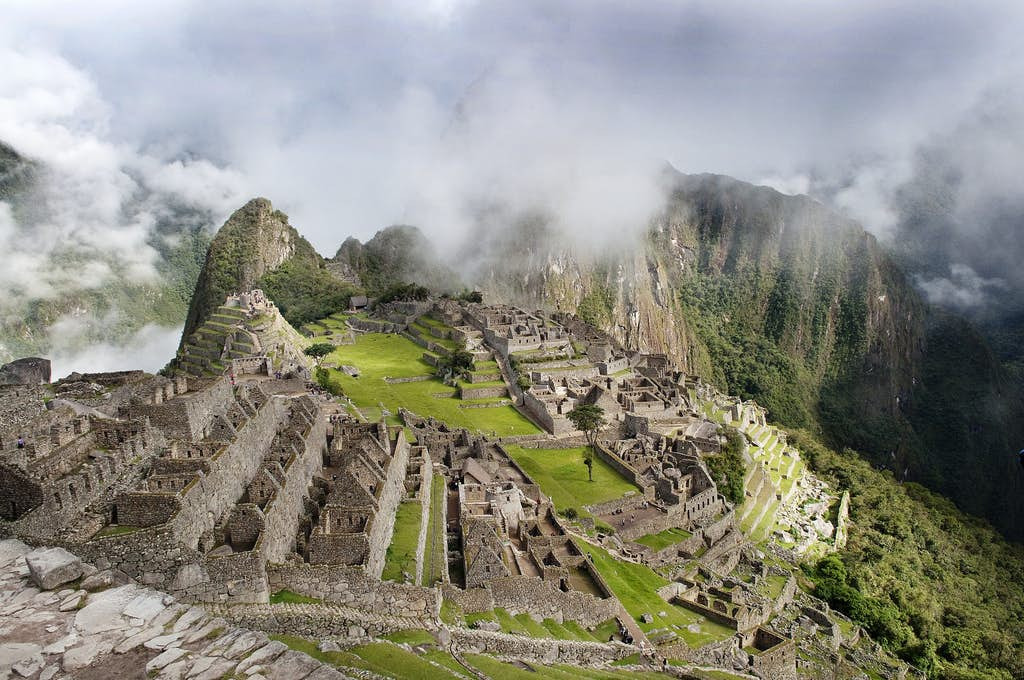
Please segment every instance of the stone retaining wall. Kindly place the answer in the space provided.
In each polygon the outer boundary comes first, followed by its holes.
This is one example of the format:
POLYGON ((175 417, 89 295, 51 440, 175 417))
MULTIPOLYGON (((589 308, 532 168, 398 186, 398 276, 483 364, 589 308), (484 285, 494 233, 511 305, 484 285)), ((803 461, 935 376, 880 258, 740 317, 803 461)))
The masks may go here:
POLYGON ((530 638, 495 632, 457 628, 451 628, 451 636, 452 644, 458 653, 485 653, 522 659, 544 664, 567 664, 577 666, 592 666, 604 664, 637 652, 636 647, 617 642, 603 643, 549 639, 545 638, 530 638))
MULTIPOLYGON (((600 598, 577 591, 562 592, 553 581, 546 581, 538 577, 510 576, 491 580, 483 586, 464 590, 447 585, 443 588, 444 597, 454 602, 465 614, 490 611, 497 607, 503 608, 512 614, 526 613, 539 620, 551 618, 559 622, 573 621, 585 627, 595 626, 617 616, 619 609, 619 602, 612 597, 600 598)), ((607 592, 607 587, 597 574, 597 584, 607 592)))
POLYGON ((338 603, 354 609, 404 616, 435 618, 440 615, 441 595, 439 590, 414 585, 380 581, 366 574, 362 568, 340 565, 313 565, 297 564, 267 565, 267 576, 271 592, 286 590, 332 603, 338 603))
POLYGON ((463 385, 460 388, 461 399, 478 399, 489 398, 508 397, 508 388, 504 385, 499 386, 477 387, 471 387, 463 385))

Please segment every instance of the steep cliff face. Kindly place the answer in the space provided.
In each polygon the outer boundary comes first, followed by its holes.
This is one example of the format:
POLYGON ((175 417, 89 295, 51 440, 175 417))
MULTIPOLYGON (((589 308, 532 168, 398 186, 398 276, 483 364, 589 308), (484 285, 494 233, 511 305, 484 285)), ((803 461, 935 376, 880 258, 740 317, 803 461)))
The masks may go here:
POLYGON ((814 201, 714 175, 687 176, 673 175, 667 207, 632 245, 584 260, 540 220, 520 221, 478 248, 478 281, 489 299, 574 312, 608 331, 627 347, 669 354, 690 371, 703 375, 731 393, 759 400, 781 424, 818 431, 836 447, 857 449, 903 478, 923 482, 953 498, 968 511, 988 517, 1008 535, 1019 536, 1024 524, 1024 488, 1010 467, 1024 407, 980 338, 966 326, 933 314, 881 246, 856 223, 841 217, 814 201), (938 404, 956 404, 947 411, 938 404), (971 478, 972 489, 960 482, 971 478))
POLYGON ((276 269, 293 258, 300 264, 315 268, 320 267, 320 259, 310 244, 289 224, 287 215, 275 209, 267 198, 255 198, 231 215, 211 242, 191 300, 183 333, 183 339, 189 336, 229 294, 255 288, 265 274, 276 269))

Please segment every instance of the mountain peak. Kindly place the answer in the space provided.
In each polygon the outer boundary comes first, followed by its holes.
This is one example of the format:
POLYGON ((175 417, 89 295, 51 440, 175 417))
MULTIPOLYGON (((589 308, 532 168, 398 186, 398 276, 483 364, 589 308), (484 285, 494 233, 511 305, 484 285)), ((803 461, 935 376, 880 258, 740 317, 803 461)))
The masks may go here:
POLYGON ((219 230, 211 243, 191 302, 183 337, 187 337, 230 293, 255 288, 264 274, 279 267, 289 259, 296 257, 315 267, 320 267, 320 258, 311 245, 290 225, 286 214, 274 208, 270 199, 256 196, 234 212, 219 230))

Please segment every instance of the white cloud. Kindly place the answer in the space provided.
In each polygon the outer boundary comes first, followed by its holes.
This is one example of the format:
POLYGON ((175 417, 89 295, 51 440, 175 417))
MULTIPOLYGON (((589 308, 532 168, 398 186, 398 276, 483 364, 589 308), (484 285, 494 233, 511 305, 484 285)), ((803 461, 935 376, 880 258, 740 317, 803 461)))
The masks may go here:
POLYGON ((919 277, 917 281, 919 287, 925 294, 929 302, 943 306, 964 309, 981 307, 989 303, 991 296, 1001 293, 1007 288, 1006 282, 1001 279, 980 277, 969 265, 955 264, 950 267, 950 276, 933 278, 919 277))
MULTIPOLYGON (((64 377, 72 372, 99 372, 132 369, 139 369, 154 372, 160 369, 173 358, 181 335, 182 328, 167 328, 154 325, 147 325, 121 343, 90 343, 82 349, 73 350, 63 346, 57 346, 50 356, 52 376, 54 380, 64 377)), ((65 323, 61 326, 65 328, 69 325, 65 323)))

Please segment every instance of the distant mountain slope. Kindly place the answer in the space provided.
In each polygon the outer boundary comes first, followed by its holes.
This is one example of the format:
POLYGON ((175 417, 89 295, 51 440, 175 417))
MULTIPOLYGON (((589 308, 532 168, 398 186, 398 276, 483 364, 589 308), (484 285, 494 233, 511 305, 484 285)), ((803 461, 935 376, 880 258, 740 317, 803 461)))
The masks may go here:
POLYGON ((610 332, 628 346, 667 353, 728 391, 759 400, 779 423, 818 430, 835 447, 864 451, 875 463, 944 493, 969 512, 987 517, 1011 538, 1024 537, 1024 488, 1014 454, 1024 443, 1024 402, 982 340, 964 321, 931 310, 880 245, 858 225, 806 197, 787 196, 726 177, 671 175, 668 205, 633 247, 585 261, 540 218, 489 226, 477 252, 479 280, 489 298, 574 311, 610 332))
POLYGON ((463 286, 459 276, 441 262, 433 245, 417 227, 405 225, 393 225, 379 231, 365 244, 352 237, 345 240, 339 248, 334 258, 328 264, 358 279, 370 295, 377 295, 396 283, 415 283, 440 291, 456 291, 463 286))
POLYGON ((91 195, 76 194, 62 183, 68 179, 42 162, 24 157, 14 148, 0 141, 0 247, 4 248, 5 266, 0 285, 0 362, 23 356, 84 351, 96 344, 120 346, 146 325, 178 327, 184 317, 209 239, 210 212, 146 186, 141 178, 136 178, 135 192, 114 210, 120 223, 95 223, 96 215, 88 215, 90 229, 107 229, 114 235, 126 224, 131 232, 144 231, 144 243, 130 242, 140 250, 141 263, 124 262, 116 248, 96 248, 95 238, 85 247, 79 237, 78 211, 91 209, 91 195))

